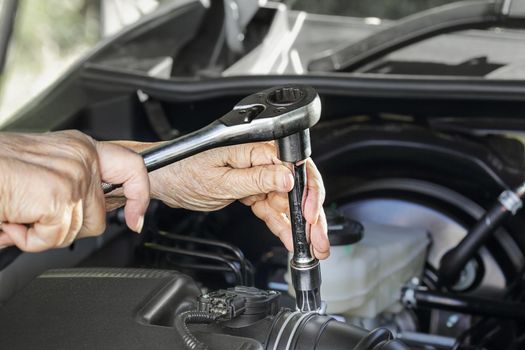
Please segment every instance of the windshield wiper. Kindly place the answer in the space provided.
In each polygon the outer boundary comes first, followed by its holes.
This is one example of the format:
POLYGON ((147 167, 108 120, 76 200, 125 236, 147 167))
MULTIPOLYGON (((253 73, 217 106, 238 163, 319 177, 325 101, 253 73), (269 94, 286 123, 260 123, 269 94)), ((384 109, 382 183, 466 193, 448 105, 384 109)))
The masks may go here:
POLYGON ((369 36, 359 41, 333 51, 326 52, 320 57, 311 61, 308 66, 310 71, 354 71, 397 49, 436 35, 464 29, 481 29, 496 26, 525 28, 525 0, 478 0, 476 1, 462 1, 434 8, 405 18, 384 29, 369 36))

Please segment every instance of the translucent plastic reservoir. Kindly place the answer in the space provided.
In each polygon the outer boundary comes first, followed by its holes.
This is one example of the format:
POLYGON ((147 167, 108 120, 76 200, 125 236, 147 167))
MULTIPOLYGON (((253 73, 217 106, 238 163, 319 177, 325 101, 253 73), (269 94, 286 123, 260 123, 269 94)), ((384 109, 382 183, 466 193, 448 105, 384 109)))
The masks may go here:
MULTIPOLYGON (((321 293, 322 299, 326 301, 328 306, 327 312, 354 316, 371 318, 388 309, 395 309, 398 304, 401 287, 413 277, 421 276, 430 240, 426 231, 364 222, 364 238, 356 244, 341 246, 332 246, 330 258, 321 262, 322 280, 321 293)), ((290 283, 289 273, 285 277, 289 287, 289 291, 293 296, 293 288, 290 283)))

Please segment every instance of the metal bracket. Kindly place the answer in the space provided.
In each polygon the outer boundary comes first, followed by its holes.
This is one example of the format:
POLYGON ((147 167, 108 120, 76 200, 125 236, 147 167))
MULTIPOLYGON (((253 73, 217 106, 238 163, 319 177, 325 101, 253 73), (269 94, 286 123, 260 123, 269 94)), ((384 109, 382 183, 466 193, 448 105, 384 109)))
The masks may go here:
POLYGON ((240 53, 244 52, 244 30, 259 8, 260 5, 259 0, 224 0, 224 29, 227 45, 233 52, 240 53))

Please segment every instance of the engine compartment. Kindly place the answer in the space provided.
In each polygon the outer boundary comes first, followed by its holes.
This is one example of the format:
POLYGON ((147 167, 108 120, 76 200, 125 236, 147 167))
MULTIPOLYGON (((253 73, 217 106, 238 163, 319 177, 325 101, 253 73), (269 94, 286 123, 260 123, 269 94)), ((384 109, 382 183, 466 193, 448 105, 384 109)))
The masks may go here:
MULTIPOLYGON (((460 281, 450 289, 439 285, 438 272, 442 255, 458 244, 504 190, 518 186, 524 179, 525 90, 521 81, 420 76, 411 77, 380 73, 381 64, 365 74, 333 73, 300 75, 291 63, 283 67, 278 54, 263 72, 255 70, 279 41, 292 40, 286 52, 296 48, 309 59, 354 37, 360 31, 366 33, 381 29, 360 20, 302 14, 275 3, 261 9, 247 27, 245 55, 230 50, 218 40, 224 9, 217 1, 208 9, 202 1, 186 1, 148 18, 103 44, 18 114, 5 130, 34 132, 75 128, 100 140, 160 141, 184 135, 215 120, 248 94, 272 86, 300 83, 316 87, 323 105, 322 121, 311 130, 313 158, 322 173, 327 192, 326 210, 331 213, 332 258, 323 265, 324 286, 330 317, 305 318, 293 313, 294 303, 287 277, 288 253, 277 238, 239 202, 216 212, 202 213, 170 208, 159 202, 151 202, 142 235, 134 235, 123 225, 121 209, 109 214, 107 231, 100 237, 79 240, 69 247, 37 254, 21 253, 11 248, 0 250, 0 328, 11 336, 0 338, 2 348, 109 348, 184 348, 183 339, 175 330, 175 317, 198 307, 205 294, 219 299, 237 293, 270 301, 279 293, 279 304, 268 301, 263 318, 236 325, 232 322, 189 325, 191 331, 211 348, 290 348, 288 343, 279 344, 274 329, 314 329, 304 338, 291 338, 298 349, 309 349, 321 336, 318 330, 330 323, 334 330, 329 338, 350 348, 366 337, 388 342, 393 335, 414 349, 522 349, 525 345, 523 314, 525 256, 524 213, 506 218, 463 270, 460 281), (304 21, 306 29, 291 39, 294 25, 304 21), (417 293, 428 302, 413 303, 417 293)), ((473 34, 484 38, 486 33, 472 31, 449 35, 457 39, 449 50, 456 52, 473 34)), ((493 63, 477 58, 458 65, 480 77, 479 68, 493 63)), ((481 41, 475 51, 491 51, 488 42, 501 44, 497 32, 481 41)), ((426 46, 446 59, 450 52, 442 50, 441 40, 426 46)), ((389 57, 403 66, 410 49, 389 57)), ((518 30, 509 36, 516 45, 521 42, 518 30)), ((326 348, 340 346, 325 339, 326 348)), ((432 66, 426 64, 420 69, 426 73, 432 66)), ((516 58, 511 49, 508 60, 516 58)))
POLYGON ((274 291, 264 291, 251 287, 237 287, 201 295, 200 289, 188 276, 172 271, 148 269, 129 269, 86 268, 76 269, 50 270, 33 281, 4 308, 0 320, 2 330, 12 336, 0 339, 0 344, 6 348, 21 348, 64 349, 81 346, 87 348, 140 349, 152 347, 159 349, 269 349, 285 348, 302 349, 406 349, 385 329, 378 329, 370 333, 360 328, 348 326, 330 317, 312 313, 303 313, 286 309, 279 309, 279 293, 274 291), (34 318, 34 311, 48 316, 34 318), (30 332, 32 337, 24 337, 25 332, 30 332), (105 314, 104 319, 100 319, 101 312, 105 314))
MULTIPOLYGON (((414 349, 422 346, 449 349, 462 337, 472 343, 480 339, 499 344, 503 341, 512 349, 522 331, 518 321, 461 313, 439 309, 413 309, 401 305, 401 286, 417 276, 421 285, 437 291, 436 272, 441 256, 458 242, 505 186, 516 186, 523 178, 523 146, 519 140, 521 121, 517 116, 522 104, 517 102, 436 101, 414 104, 411 99, 362 98, 321 92, 323 103, 322 122, 312 129, 313 157, 322 172, 327 190, 326 206, 348 219, 360 221, 365 227, 363 234, 366 241, 368 225, 381 233, 419 238, 422 261, 415 263, 409 258, 413 268, 396 280, 396 290, 387 288, 387 298, 367 297, 369 303, 385 300, 388 305, 372 312, 346 312, 342 309, 333 310, 339 320, 371 331, 378 327, 386 327, 414 349)), ((119 210, 109 214, 107 233, 101 238, 80 240, 72 248, 44 254, 68 254, 74 257, 73 261, 61 259, 36 267, 36 258, 23 254, 0 273, 5 282, 17 275, 18 286, 8 283, 2 285, 5 300, 20 295, 18 290, 36 275, 54 266, 147 268, 180 271, 190 276, 202 293, 242 285, 281 291, 280 306, 293 308, 294 300, 289 294, 285 279, 288 255, 277 239, 243 205, 236 203, 218 212, 201 213, 169 208, 156 201, 150 205, 143 236, 133 235, 124 228, 119 210), (23 268, 21 263, 30 264, 31 269, 23 268), (23 269, 27 275, 17 273, 23 269)), ((507 220, 476 258, 477 265, 467 268, 466 284, 455 294, 520 302, 524 244, 519 229, 524 223, 521 214, 507 220)), ((90 104, 59 128, 77 128, 99 139, 134 139, 148 141, 163 139, 151 124, 150 110, 135 94, 118 93, 115 97, 107 93, 99 102, 90 104), (107 128, 107 119, 120 124, 119 129, 107 128)), ((151 97, 150 102, 159 104, 170 127, 182 134, 202 126, 228 110, 237 96, 183 101, 151 97)), ((367 290, 367 285, 351 279, 357 277, 338 264, 335 273, 350 289, 337 288, 340 294, 349 298, 353 287, 358 294, 367 290)), ((370 251, 362 256, 367 263, 377 260, 370 251)), ((406 259, 406 252, 398 251, 392 259, 406 259)), ((360 243, 343 246, 343 250, 356 250, 360 243)), ((376 272, 363 273, 363 277, 377 279, 376 272)), ((107 311, 93 312, 93 317, 105 317, 107 311)), ((71 316, 61 315, 67 321, 71 316)))

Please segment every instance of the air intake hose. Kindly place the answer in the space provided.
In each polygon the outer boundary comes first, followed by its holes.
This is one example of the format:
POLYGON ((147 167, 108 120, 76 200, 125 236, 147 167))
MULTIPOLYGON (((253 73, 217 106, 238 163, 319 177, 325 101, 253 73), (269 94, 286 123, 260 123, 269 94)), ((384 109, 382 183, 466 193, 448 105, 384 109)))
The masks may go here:
POLYGON ((266 347, 267 350, 287 349, 302 350, 345 350, 349 349, 356 350, 409 350, 406 346, 397 340, 393 339, 392 333, 388 330, 384 328, 379 328, 370 332, 366 330, 340 322, 329 316, 323 316, 316 313, 307 313, 295 312, 288 310, 282 310, 276 317, 270 333, 266 347))

